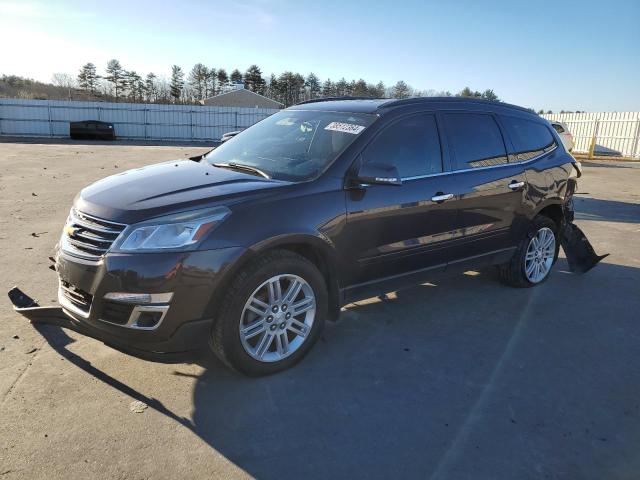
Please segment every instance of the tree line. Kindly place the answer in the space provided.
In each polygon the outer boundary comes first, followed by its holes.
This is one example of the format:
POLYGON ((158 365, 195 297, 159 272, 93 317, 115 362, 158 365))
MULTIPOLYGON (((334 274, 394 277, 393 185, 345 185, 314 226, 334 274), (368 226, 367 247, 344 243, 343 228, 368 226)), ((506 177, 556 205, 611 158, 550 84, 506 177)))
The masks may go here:
MULTIPOLYGON (((116 58, 107 62, 104 73, 100 74, 94 62, 85 63, 75 77, 65 73, 57 73, 52 76, 52 84, 71 98, 97 100, 158 103, 197 104, 203 100, 229 90, 233 84, 242 83, 246 89, 265 96, 288 106, 307 100, 324 97, 352 96, 376 98, 404 98, 424 96, 454 96, 450 91, 416 90, 401 80, 389 87, 382 82, 370 83, 361 78, 349 80, 343 77, 337 80, 327 79, 321 80, 314 72, 307 75, 288 71, 266 77, 258 65, 251 65, 243 72, 236 68, 229 73, 223 68, 208 67, 202 63, 196 63, 186 75, 181 66, 173 65, 168 79, 151 72, 144 77, 134 70, 127 69, 116 58)), ((491 88, 481 92, 466 87, 454 95, 481 98, 498 101, 498 97, 491 88)))
MULTIPOLYGON (((134 102, 167 103, 198 103, 206 98, 225 92, 234 84, 243 83, 245 88, 289 106, 299 102, 316 98, 332 96, 352 96, 378 98, 406 98, 414 96, 452 96, 452 92, 431 90, 423 91, 415 90, 402 80, 387 88, 383 82, 373 84, 361 79, 348 81, 344 77, 334 82, 329 78, 323 81, 313 72, 307 75, 286 71, 278 75, 272 74, 266 79, 258 65, 251 65, 243 72, 236 68, 229 73, 223 68, 208 67, 202 63, 196 63, 186 75, 180 66, 172 65, 169 79, 162 78, 150 71, 144 79, 134 70, 126 70, 116 58, 107 63, 104 76, 98 75, 96 65, 88 62, 81 69, 77 77, 77 84, 80 90, 92 97, 100 95, 112 96, 117 101, 124 100, 134 102)), ((500 100, 491 88, 483 92, 473 91, 467 87, 456 95, 483 98, 490 100, 500 100)))

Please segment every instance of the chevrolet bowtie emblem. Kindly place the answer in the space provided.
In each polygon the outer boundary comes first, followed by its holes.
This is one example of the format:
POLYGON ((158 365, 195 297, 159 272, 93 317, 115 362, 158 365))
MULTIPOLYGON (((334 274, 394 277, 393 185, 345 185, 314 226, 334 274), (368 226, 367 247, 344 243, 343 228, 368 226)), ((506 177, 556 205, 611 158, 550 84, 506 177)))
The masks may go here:
POLYGON ((70 225, 66 225, 64 229, 65 233, 69 236, 73 236, 79 229, 70 225))

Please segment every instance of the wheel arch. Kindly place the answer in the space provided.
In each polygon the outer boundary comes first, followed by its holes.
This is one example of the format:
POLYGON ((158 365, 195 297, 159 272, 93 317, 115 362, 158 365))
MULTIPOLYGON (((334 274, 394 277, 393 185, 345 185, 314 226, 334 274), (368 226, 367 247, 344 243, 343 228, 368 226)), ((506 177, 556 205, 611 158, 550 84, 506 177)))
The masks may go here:
POLYGON ((256 258, 272 250, 288 250, 304 257, 316 266, 325 280, 329 299, 328 320, 337 320, 340 310, 340 287, 338 279, 337 267, 338 263, 335 248, 329 240, 322 236, 307 234, 290 234, 277 236, 259 242, 249 247, 241 256, 228 266, 223 280, 212 296, 209 309, 213 317, 220 301, 224 296, 224 292, 236 274, 243 268, 256 258))

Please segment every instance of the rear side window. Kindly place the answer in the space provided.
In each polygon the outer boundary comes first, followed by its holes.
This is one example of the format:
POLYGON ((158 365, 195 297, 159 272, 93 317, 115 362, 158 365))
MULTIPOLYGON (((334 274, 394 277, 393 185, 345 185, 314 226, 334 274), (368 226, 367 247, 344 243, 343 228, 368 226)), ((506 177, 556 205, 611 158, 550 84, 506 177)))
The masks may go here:
POLYGON ((434 115, 428 114, 420 114, 401 119, 388 127, 367 146, 363 154, 363 161, 367 163, 378 163, 395 165, 401 178, 420 176, 442 172, 442 164, 441 151, 438 131, 434 115))
POLYGON ((549 129, 545 124, 517 117, 507 116, 502 116, 502 122, 514 146, 516 157, 510 161, 525 161, 541 154, 555 146, 555 140, 549 129))
POLYGON ((470 113, 452 113, 444 115, 447 136, 453 153, 453 169, 457 170, 497 165, 507 163, 506 151, 501 132, 495 120, 491 115, 470 113))

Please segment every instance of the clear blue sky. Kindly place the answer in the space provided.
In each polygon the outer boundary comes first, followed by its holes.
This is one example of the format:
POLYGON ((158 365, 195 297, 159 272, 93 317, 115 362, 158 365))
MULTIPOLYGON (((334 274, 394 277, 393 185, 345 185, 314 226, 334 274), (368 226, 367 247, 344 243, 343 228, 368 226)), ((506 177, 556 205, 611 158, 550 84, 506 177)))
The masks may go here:
POLYGON ((55 71, 76 74, 81 65, 92 60, 102 72, 108 58, 118 58, 126 69, 168 76, 171 64, 179 64, 187 72, 196 61, 211 67, 244 70, 254 62, 267 74, 289 70, 335 80, 343 76, 391 85, 401 78, 415 88, 458 91, 467 86, 480 91, 490 87, 505 101, 539 109, 603 111, 640 111, 640 0, 619 0, 437 1, 344 1, 230 0, 218 1, 71 1, 0 0, 0 73, 17 74, 47 81, 55 71))

